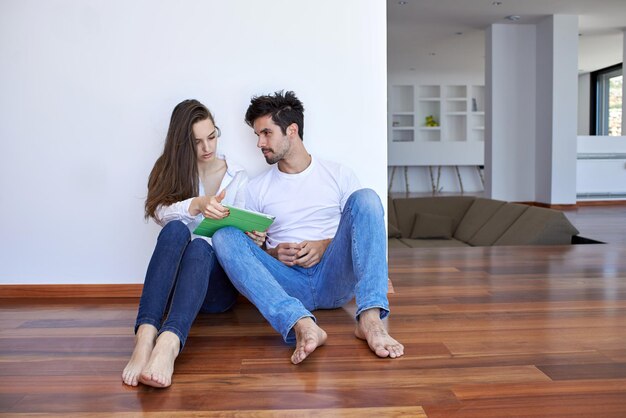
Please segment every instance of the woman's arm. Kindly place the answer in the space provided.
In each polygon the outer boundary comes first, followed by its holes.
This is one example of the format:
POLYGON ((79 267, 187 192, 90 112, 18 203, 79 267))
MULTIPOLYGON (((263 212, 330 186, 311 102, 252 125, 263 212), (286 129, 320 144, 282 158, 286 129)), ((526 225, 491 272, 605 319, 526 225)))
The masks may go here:
POLYGON ((221 205, 221 201, 224 199, 226 192, 224 189, 218 196, 201 196, 193 198, 188 209, 189 214, 194 217, 201 213, 205 218, 217 219, 221 219, 229 215, 228 209, 221 205))
POLYGON ((155 212, 155 220, 159 225, 163 226, 169 222, 175 220, 179 220, 186 224, 194 221, 197 215, 201 214, 206 217, 216 219, 221 219, 228 215, 228 210, 219 203, 224 197, 224 191, 217 196, 202 196, 190 198, 183 201, 177 202, 170 205, 160 205, 155 212))

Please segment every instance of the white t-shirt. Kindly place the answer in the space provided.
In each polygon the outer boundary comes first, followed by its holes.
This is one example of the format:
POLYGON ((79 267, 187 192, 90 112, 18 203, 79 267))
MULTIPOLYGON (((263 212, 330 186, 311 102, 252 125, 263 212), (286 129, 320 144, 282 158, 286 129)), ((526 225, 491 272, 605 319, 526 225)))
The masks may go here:
MULTIPOLYGON (((245 207, 245 189, 248 183, 248 176, 243 168, 230 160, 226 160, 224 156, 218 155, 218 159, 225 159, 227 166, 227 170, 221 182, 218 194, 226 188, 226 194, 224 200, 220 203, 237 207, 245 207)), ((202 214, 195 216, 190 215, 189 208, 194 197, 178 202, 166 206, 162 205, 156 208, 155 214, 156 222, 162 226, 173 220, 179 220, 186 224, 190 231, 192 232, 204 218, 202 214)), ((199 181, 199 196, 203 196, 205 192, 201 181, 199 181)), ((200 237, 210 242, 212 239, 205 237, 200 237)), ((194 238, 201 236, 193 235, 194 238)))
POLYGON ((277 164, 265 173, 251 180, 248 186, 246 196, 246 208, 277 217, 267 232, 267 248, 275 248, 279 243, 327 239, 335 236, 342 212, 348 197, 360 187, 359 181, 351 170, 339 164, 312 157, 311 164, 301 173, 289 174, 279 171, 277 164))

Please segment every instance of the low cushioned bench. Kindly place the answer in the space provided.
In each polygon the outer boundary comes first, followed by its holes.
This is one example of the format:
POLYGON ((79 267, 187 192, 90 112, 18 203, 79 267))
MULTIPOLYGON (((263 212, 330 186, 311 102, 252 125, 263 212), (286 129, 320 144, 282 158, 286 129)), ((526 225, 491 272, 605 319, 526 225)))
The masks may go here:
POLYGON ((564 245, 572 243, 572 237, 578 234, 578 230, 572 225, 562 212, 556 210, 490 199, 461 196, 445 197, 401 198, 388 200, 389 237, 389 248, 396 248, 482 246, 511 245, 564 245))

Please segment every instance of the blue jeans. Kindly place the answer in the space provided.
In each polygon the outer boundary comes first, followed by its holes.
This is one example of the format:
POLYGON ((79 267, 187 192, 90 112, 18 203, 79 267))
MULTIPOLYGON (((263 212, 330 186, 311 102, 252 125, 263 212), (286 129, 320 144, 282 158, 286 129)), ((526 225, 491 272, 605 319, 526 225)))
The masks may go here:
POLYGON ((159 235, 156 246, 148 267, 139 306, 135 333, 140 325, 149 324, 157 328, 159 335, 166 330, 172 332, 180 338, 181 350, 184 346, 192 324, 199 312, 215 313, 224 312, 234 305, 238 294, 218 262, 212 246, 206 241, 199 238, 192 240, 187 226, 179 221, 171 221, 163 228, 159 235))
POLYGON ((236 288, 258 308, 261 313, 282 336, 289 345, 295 343, 295 333, 293 327, 298 320, 307 317, 315 318, 311 311, 318 309, 331 309, 340 307, 348 302, 356 295, 357 317, 365 310, 379 307, 381 319, 389 314, 387 294, 388 273, 386 258, 386 239, 383 208, 378 195, 370 189, 361 189, 352 194, 345 205, 336 234, 317 265, 307 268, 297 266, 289 267, 266 253, 242 232, 232 227, 220 229, 213 237, 213 242, 218 259, 236 288))

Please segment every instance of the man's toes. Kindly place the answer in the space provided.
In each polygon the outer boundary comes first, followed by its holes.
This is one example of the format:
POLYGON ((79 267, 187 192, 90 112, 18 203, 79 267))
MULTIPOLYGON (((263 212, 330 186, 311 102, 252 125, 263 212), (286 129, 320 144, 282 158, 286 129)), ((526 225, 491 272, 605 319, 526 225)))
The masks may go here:
POLYGON ((403 347, 403 346, 399 344, 395 344, 389 347, 390 357, 392 358, 396 358, 400 357, 404 354, 403 347))
POLYGON ((303 347, 298 347, 294 352, 291 359, 293 364, 298 364, 304 360, 306 358, 307 354, 304 349, 303 347))
POLYGON ((390 351, 388 350, 381 344, 382 345, 377 346, 374 351, 378 357, 384 358, 390 356, 390 351))

